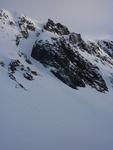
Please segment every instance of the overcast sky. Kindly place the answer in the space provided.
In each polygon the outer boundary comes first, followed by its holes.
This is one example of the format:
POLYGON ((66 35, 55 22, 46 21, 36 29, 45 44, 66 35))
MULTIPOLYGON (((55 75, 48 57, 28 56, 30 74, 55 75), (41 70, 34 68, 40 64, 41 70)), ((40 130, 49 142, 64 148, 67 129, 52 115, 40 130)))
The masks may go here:
POLYGON ((0 7, 11 11, 23 12, 24 14, 32 17, 39 20, 40 22, 44 22, 49 18, 54 19, 54 20, 62 23, 69 27, 70 30, 76 32, 82 33, 82 34, 94 37, 99 36, 112 36, 113 32, 113 0, 0 0, 0 7))

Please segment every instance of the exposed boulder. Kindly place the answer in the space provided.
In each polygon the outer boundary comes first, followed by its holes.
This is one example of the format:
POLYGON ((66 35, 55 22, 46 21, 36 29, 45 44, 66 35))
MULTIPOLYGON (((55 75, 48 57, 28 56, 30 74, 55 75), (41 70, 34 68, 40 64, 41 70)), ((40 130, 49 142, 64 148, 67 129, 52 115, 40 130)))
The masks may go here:
POLYGON ((5 63, 2 61, 0 61, 0 65, 1 67, 5 67, 5 63))
POLYGON ((50 19, 48 19, 48 22, 44 25, 44 29, 49 31, 52 32, 56 33, 60 35, 68 35, 70 33, 67 27, 59 23, 55 23, 50 19))
POLYGON ((78 34, 73 32, 74 33, 70 33, 69 36, 69 42, 73 44, 76 44, 84 42, 83 41, 81 35, 82 34, 78 34))
POLYGON ((28 80, 32 81, 33 80, 33 76, 32 75, 28 73, 24 73, 23 76, 28 80))

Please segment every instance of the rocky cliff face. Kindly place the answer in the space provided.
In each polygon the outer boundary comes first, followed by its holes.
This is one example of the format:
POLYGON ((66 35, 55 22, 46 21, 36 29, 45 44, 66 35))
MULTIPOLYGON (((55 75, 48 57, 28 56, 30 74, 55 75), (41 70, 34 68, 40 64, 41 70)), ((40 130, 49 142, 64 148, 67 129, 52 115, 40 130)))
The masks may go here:
POLYGON ((103 62, 107 62, 111 64, 113 63, 111 61, 113 50, 112 42, 107 42, 101 41, 105 44, 99 44, 102 42, 98 41, 97 43, 93 42, 85 42, 82 38, 80 34, 72 33, 68 30, 68 28, 63 25, 58 26, 59 24, 58 22, 57 24, 50 20, 49 19, 47 23, 44 27, 44 29, 57 34, 60 36, 56 37, 51 36, 51 41, 45 40, 47 41, 43 41, 43 39, 40 39, 40 34, 38 38, 41 40, 37 40, 32 50, 31 56, 35 59, 39 61, 46 66, 52 67, 51 72, 62 81, 68 85, 73 88, 82 87, 86 87, 84 86, 88 85, 94 88, 99 91, 103 92, 108 90, 107 86, 104 79, 103 78, 97 65, 92 64, 89 60, 83 57, 80 52, 85 52, 89 54, 94 56, 99 60, 103 62), (107 55, 102 55, 102 49, 106 54, 107 55))
POLYGON ((63 37, 62 37, 58 39, 54 39, 52 44, 48 43, 50 42, 43 43, 43 41, 40 41, 35 44, 33 48, 31 56, 45 65, 53 67, 53 69, 51 69, 51 72, 62 81, 68 85, 73 88, 82 87, 86 87, 84 86, 88 85, 94 88, 95 88, 99 91, 103 92, 107 90, 108 90, 105 82, 99 72, 99 68, 88 61, 83 57, 82 57, 73 45, 67 40, 63 37))

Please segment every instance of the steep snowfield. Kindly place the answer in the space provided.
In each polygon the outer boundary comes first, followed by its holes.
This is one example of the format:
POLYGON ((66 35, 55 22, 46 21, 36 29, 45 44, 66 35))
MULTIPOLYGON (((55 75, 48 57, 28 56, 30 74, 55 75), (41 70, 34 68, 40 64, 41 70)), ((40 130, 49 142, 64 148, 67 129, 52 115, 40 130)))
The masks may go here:
MULTIPOLYGON (((11 18, 6 19, 4 25, 3 20, 0 20, 0 62, 4 62, 5 66, 0 65, 0 133, 0 150, 113 150, 113 89, 111 83, 109 79, 109 75, 113 72, 110 64, 103 65, 102 62, 98 63, 99 67, 100 67, 109 88, 109 92, 102 93, 95 90, 90 87, 83 88, 79 88, 79 90, 72 89, 63 83, 59 80, 46 68, 41 64, 30 57, 31 53, 32 47, 36 39, 36 35, 37 31, 41 33, 41 24, 34 22, 36 29, 35 31, 29 31, 29 37, 26 39, 22 38, 19 45, 17 47, 15 42, 15 38, 20 32, 18 25, 10 26, 8 20, 12 19, 15 23, 16 18, 12 16, 9 12, 3 11, 11 18), (24 69, 28 67, 32 70, 36 71, 38 75, 37 76, 33 75, 34 80, 30 81, 23 77, 23 72, 18 69, 15 74, 16 80, 24 86, 26 90, 22 88, 13 80, 9 78, 8 65, 11 60, 15 60, 17 59, 24 65, 24 69), (27 63, 24 56, 19 57, 19 51, 25 53, 32 63, 32 64, 27 63)), ((85 57, 94 63, 95 63, 94 58, 84 52, 79 52, 85 57)), ((52 33, 45 32, 40 35, 44 38, 49 40, 48 36, 53 36, 52 33)))

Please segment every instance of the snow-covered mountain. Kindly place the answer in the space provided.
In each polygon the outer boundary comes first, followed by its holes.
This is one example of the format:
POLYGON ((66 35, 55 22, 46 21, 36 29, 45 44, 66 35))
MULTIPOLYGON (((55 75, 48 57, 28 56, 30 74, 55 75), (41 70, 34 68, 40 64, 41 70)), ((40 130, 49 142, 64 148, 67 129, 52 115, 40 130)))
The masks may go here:
POLYGON ((80 34, 75 33, 71 33, 67 27, 59 23, 55 23, 50 19, 45 23, 40 23, 36 20, 31 19, 23 14, 11 13, 5 10, 0 10, 0 87, 0 150, 7 150, 9 149, 14 150, 59 150, 113 150, 113 41, 107 40, 85 41, 80 34))

